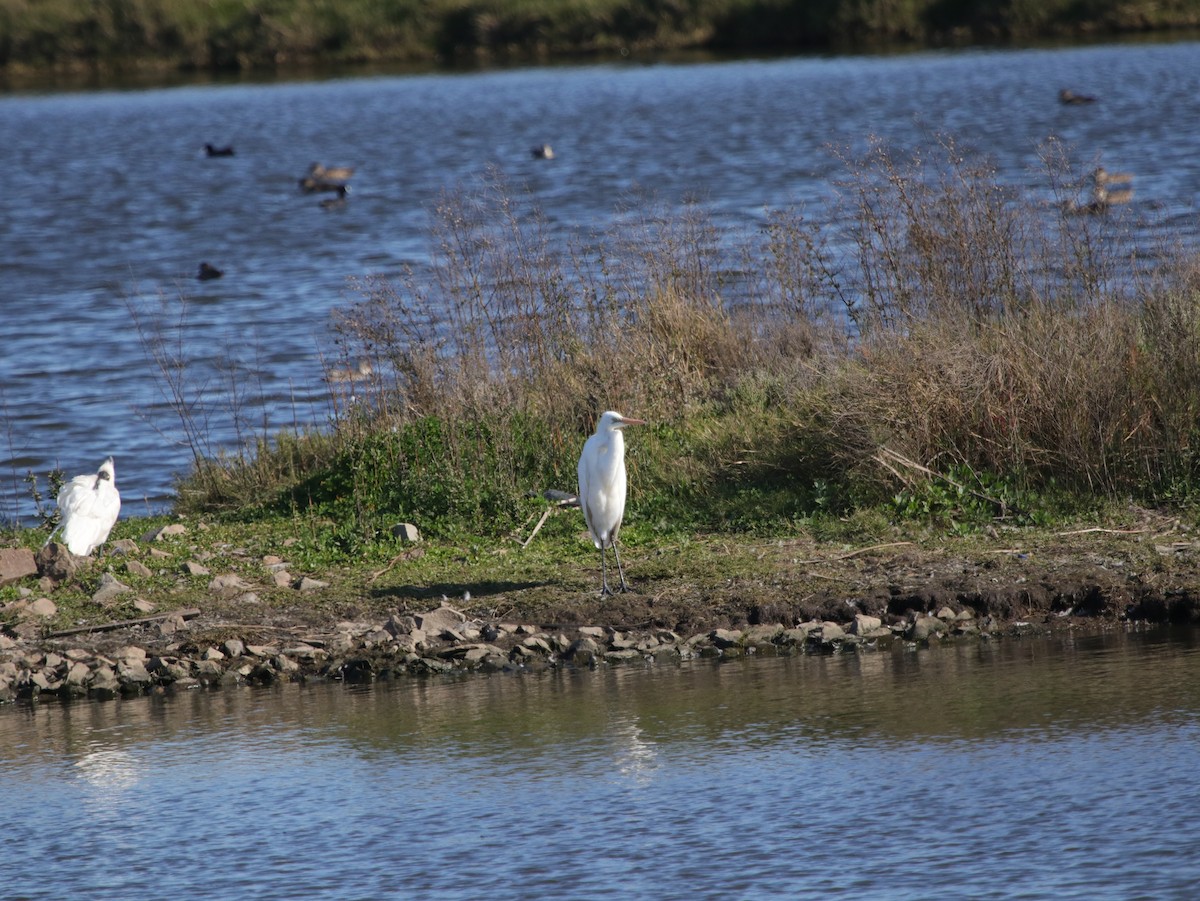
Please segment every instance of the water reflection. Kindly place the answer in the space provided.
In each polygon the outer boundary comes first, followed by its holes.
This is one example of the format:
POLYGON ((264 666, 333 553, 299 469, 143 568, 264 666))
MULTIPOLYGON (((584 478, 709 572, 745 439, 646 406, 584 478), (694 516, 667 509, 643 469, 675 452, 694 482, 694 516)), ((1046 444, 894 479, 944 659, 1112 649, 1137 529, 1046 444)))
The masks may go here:
POLYGON ((1200 732, 1200 663, 1196 632, 1164 632, 998 642, 852 656, 786 658, 407 681, 370 687, 330 685, 225 690, 102 703, 0 709, 0 787, 11 822, 83 822, 84 829, 17 829, 0 864, 10 898, 125 897, 149 892, 201 897, 291 897, 264 887, 294 885, 308 897, 522 898, 563 893, 665 898, 730 897, 974 898, 1189 896, 1200 839, 1190 825, 1200 792, 1189 780, 1200 732), (163 863, 160 849, 193 845, 202 833, 204 853, 163 863))

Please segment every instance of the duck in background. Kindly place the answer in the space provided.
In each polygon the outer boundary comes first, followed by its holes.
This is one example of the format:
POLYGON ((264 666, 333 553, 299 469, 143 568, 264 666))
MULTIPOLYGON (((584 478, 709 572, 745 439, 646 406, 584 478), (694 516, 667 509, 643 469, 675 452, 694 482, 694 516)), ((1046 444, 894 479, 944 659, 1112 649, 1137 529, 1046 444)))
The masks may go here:
POLYGON ((1097 100, 1094 96, 1079 94, 1069 89, 1064 88, 1059 91, 1059 99, 1062 104, 1067 105, 1080 105, 1093 103, 1097 100))
POLYGON ((330 383, 349 383, 369 379, 373 372, 373 367, 368 360, 360 359, 355 369, 345 368, 330 369, 325 380, 330 383))
POLYGON ((346 181, 350 179, 356 171, 354 167, 350 167, 342 166, 328 167, 320 163, 313 162, 310 166, 308 177, 319 180, 330 181, 346 181))
POLYGON ((201 262, 199 268, 197 275, 197 279, 203 281, 211 280, 221 278, 224 274, 223 270, 217 268, 206 262, 201 262))
POLYGON ((329 191, 338 191, 343 188, 355 172, 355 168, 343 166, 329 167, 319 163, 311 163, 307 175, 299 179, 299 184, 304 193, 311 193, 329 191))
POLYGON ((217 147, 210 143, 204 145, 206 157, 230 157, 236 155, 233 146, 217 147))
POLYGON ((1072 213, 1098 215, 1106 213, 1114 206, 1130 203, 1135 192, 1132 186, 1133 177, 1132 173, 1109 172, 1103 167, 1097 167, 1090 175, 1091 187, 1091 200, 1087 203, 1081 204, 1073 200, 1067 202, 1066 211, 1072 213))

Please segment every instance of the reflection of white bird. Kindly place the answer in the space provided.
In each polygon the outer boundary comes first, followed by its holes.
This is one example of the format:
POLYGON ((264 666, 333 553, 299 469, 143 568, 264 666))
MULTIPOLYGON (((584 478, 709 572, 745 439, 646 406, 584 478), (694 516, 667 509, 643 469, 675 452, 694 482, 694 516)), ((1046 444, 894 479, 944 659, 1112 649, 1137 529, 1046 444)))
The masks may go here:
POLYGON ((606 575, 605 548, 612 547, 617 564, 622 592, 627 589, 616 543, 623 517, 627 486, 622 429, 626 426, 644 424, 644 420, 625 417, 613 410, 602 414, 594 434, 587 439, 578 466, 579 500, 593 542, 600 551, 602 568, 602 594, 612 594, 606 575))
POLYGON ((56 532, 61 532, 62 540, 73 555, 86 556, 106 540, 119 515, 120 499, 115 483, 114 459, 110 456, 104 462, 97 473, 77 476, 63 486, 56 498, 62 519, 56 532))

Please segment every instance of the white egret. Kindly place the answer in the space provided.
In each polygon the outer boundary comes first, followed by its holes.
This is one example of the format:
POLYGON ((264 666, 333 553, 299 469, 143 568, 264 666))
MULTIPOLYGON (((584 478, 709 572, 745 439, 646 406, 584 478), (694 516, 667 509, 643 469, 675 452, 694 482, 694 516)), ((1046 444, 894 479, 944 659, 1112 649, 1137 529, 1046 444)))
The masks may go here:
POLYGON ((56 499, 61 513, 61 521, 55 532, 61 532, 62 541, 73 555, 87 556, 97 547, 105 542, 118 517, 120 508, 120 496, 115 484, 115 472, 113 459, 110 455, 103 463, 97 473, 77 476, 63 486, 56 499))
POLYGON ((589 532, 596 547, 600 550, 602 574, 602 594, 613 593, 607 582, 605 548, 612 547, 617 564, 621 590, 627 590, 616 542, 623 517, 627 487, 622 428, 627 426, 644 424, 644 420, 626 417, 615 411, 607 411, 601 416, 594 433, 585 443, 578 465, 579 500, 589 532))

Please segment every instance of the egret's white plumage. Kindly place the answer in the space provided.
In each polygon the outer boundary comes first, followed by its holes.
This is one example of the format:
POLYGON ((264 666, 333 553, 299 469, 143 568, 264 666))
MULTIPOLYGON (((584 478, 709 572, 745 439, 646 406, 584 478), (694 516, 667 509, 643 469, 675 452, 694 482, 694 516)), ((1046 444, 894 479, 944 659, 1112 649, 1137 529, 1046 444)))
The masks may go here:
POLYGON ((602 573, 602 593, 613 593, 607 582, 605 555, 605 548, 612 547, 616 561, 622 590, 627 589, 616 543, 623 516, 627 490, 623 435, 621 430, 628 425, 644 424, 643 420, 626 417, 614 411, 606 411, 600 418, 594 434, 586 440, 578 465, 579 500, 589 532, 596 547, 600 550, 602 573))
POLYGON ((115 472, 113 458, 109 456, 100 467, 97 473, 77 476, 63 486, 57 497, 61 518, 57 531, 72 554, 86 556, 106 540, 119 515, 120 499, 115 483, 115 472))

